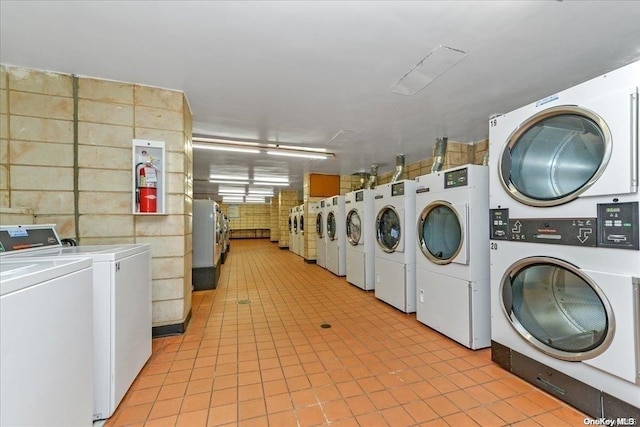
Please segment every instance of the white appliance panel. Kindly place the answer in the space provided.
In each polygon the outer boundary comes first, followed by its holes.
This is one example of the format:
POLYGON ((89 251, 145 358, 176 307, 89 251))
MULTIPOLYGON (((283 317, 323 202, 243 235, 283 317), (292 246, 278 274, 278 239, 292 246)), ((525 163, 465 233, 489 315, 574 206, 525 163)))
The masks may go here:
POLYGON ((6 257, 0 264, 0 356, 0 426, 35 425, 86 426, 91 424, 93 411, 92 393, 93 389, 93 343, 92 271, 90 259, 38 260, 6 257))
POLYGON ((346 251, 346 276, 348 282, 364 290, 372 289, 367 286, 367 278, 370 283, 373 279, 366 276, 366 263, 367 254, 363 252, 353 251, 346 251))
POLYGON ((465 280, 447 276, 425 270, 418 269, 416 274, 417 280, 417 307, 416 312, 417 320, 471 349, 489 348, 491 339, 490 328, 490 304, 489 281, 471 282, 465 280))
POLYGON ((381 258, 377 258, 375 264, 375 297, 406 313, 414 313, 416 310, 416 299, 415 264, 407 264, 399 262, 391 261, 381 258))

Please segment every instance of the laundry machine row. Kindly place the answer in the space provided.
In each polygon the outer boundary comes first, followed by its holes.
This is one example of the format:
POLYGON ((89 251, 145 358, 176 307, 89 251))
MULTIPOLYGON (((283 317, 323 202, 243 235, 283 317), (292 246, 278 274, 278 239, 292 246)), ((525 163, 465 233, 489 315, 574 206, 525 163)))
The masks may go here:
POLYGON ((490 250, 492 358, 501 366, 594 417, 640 419, 640 278, 638 164, 638 92, 640 85, 639 61, 490 120, 490 158, 494 161, 490 171, 490 250))
POLYGON ((327 269, 338 276, 345 276, 346 272, 346 248, 345 203, 345 196, 337 195, 326 200, 326 261, 327 269))

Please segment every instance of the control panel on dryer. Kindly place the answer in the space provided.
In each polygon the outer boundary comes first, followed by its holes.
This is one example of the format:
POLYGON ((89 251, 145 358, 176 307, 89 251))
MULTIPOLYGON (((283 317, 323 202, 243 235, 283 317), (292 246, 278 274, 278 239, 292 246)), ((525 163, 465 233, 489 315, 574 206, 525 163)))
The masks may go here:
POLYGON ((639 226, 638 203, 618 203, 598 204, 598 246, 605 247, 623 249, 639 249, 639 226))

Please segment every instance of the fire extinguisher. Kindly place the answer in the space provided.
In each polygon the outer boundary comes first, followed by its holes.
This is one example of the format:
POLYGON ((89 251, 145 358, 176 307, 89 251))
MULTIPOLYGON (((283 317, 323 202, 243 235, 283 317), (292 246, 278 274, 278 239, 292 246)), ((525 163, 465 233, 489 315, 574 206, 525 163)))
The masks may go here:
POLYGON ((137 181, 136 186, 137 196, 139 207, 139 212, 150 213, 155 213, 157 210, 157 176, 155 167, 150 163, 138 163, 136 166, 136 175, 137 181))

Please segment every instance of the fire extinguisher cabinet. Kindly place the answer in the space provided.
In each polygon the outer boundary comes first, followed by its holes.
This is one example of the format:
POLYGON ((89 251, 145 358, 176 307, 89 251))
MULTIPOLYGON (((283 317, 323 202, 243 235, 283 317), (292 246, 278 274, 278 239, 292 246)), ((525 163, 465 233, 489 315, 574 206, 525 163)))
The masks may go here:
POLYGON ((162 215, 166 214, 165 208, 166 192, 165 167, 165 145, 164 141, 155 141, 134 139, 132 144, 133 146, 133 159, 132 163, 133 175, 133 213, 137 215, 162 215))

